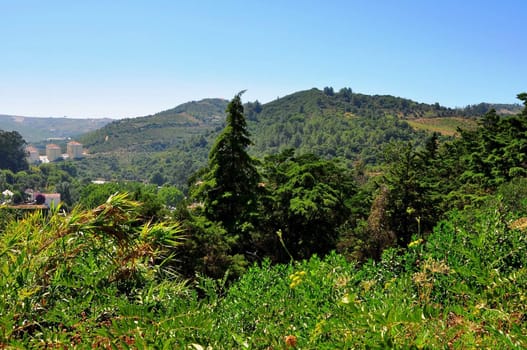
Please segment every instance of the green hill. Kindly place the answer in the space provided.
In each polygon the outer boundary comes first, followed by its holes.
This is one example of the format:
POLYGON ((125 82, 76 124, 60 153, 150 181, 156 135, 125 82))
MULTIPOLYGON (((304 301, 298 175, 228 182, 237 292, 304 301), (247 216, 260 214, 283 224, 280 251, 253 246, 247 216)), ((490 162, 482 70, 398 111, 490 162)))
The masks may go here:
MULTIPOLYGON (((252 136, 251 154, 260 157, 293 147, 300 153, 313 153, 328 158, 339 157, 350 163, 358 161, 367 164, 379 164, 385 144, 397 140, 422 142, 431 131, 437 131, 449 138, 458 126, 472 127, 477 113, 495 106, 488 104, 470 106, 465 109, 453 109, 434 104, 419 103, 408 99, 385 95, 368 95, 355 93, 347 87, 337 92, 327 87, 322 90, 314 89, 300 91, 265 104, 251 102, 245 103, 245 113, 252 136), (431 128, 431 124, 440 126, 431 128)), ((169 183, 184 185, 189 176, 205 164, 211 144, 224 125, 225 109, 228 101, 220 99, 207 99, 186 103, 169 110, 148 116, 115 121, 96 131, 83 135, 80 140, 91 154, 80 166, 92 177, 97 177, 149 181, 153 175, 169 183)), ((509 110, 515 105, 498 105, 503 113, 509 110)))
POLYGON ((130 152, 157 152, 172 148, 186 141, 194 135, 201 135, 222 125, 225 115, 225 110, 228 101, 220 99, 206 99, 198 102, 194 101, 153 115, 142 117, 117 120, 94 132, 84 135, 80 140, 92 153, 125 151, 130 152))
POLYGON ((259 113, 252 113, 250 104, 247 112, 249 121, 253 121, 254 147, 255 154, 263 154, 277 152, 285 148, 296 148, 300 153, 311 152, 328 157, 341 157, 354 161, 359 159, 372 164, 377 163, 381 145, 394 140, 408 140, 425 136, 412 129, 405 120, 410 118, 454 115, 455 111, 444 107, 424 104, 392 96, 372 96, 354 93, 349 89, 341 89, 337 94, 330 87, 323 90, 313 89, 295 93, 264 105, 259 113))

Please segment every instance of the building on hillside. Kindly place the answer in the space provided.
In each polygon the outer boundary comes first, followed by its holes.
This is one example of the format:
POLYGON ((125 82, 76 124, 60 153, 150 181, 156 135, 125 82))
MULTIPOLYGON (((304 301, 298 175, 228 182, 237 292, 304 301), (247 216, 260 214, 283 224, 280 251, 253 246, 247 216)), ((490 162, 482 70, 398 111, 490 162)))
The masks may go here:
POLYGON ((70 159, 75 159, 82 158, 83 154, 83 145, 80 143, 75 141, 71 141, 67 143, 67 153, 70 159))
POLYGON ((54 161, 62 158, 61 147, 55 144, 49 144, 47 145, 46 146, 46 155, 49 162, 53 162, 54 161))
POLYGON ((42 193, 36 192, 31 189, 27 189, 25 192, 28 197, 30 202, 34 202, 37 201, 37 196, 41 195, 44 196, 45 200, 43 204, 47 206, 47 207, 56 206, 60 203, 61 199, 61 197, 60 193, 42 193))
POLYGON ((28 163, 30 164, 34 164, 40 162, 40 157, 38 149, 32 146, 29 146, 25 148, 28 155, 27 158, 28 163))
POLYGON ((43 193, 43 194, 45 198, 45 202, 44 204, 49 207, 56 206, 60 203, 61 199, 61 197, 60 193, 43 193))

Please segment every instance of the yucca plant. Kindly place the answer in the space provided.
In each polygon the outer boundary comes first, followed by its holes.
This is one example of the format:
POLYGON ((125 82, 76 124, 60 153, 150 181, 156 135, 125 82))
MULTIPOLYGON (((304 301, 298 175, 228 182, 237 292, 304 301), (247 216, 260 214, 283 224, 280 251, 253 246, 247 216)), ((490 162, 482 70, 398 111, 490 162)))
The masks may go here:
POLYGON ((183 293, 185 289, 174 273, 165 267, 165 262, 171 259, 175 247, 179 245, 182 236, 179 223, 158 223, 142 222, 138 214, 140 203, 128 199, 127 194, 114 194, 105 203, 92 210, 84 211, 77 208, 67 215, 61 214, 60 207, 54 208, 48 213, 37 211, 30 214, 23 219, 9 223, 0 237, 0 344, 54 343, 71 345, 87 336, 93 345, 97 329, 120 317, 125 305, 136 304, 146 289, 152 293, 154 282, 164 280, 172 281, 171 289, 183 293))

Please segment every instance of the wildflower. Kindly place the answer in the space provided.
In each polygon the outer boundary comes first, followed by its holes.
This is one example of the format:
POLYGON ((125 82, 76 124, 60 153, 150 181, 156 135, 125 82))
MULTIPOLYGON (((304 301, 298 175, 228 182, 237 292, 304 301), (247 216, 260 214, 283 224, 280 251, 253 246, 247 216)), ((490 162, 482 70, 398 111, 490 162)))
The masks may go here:
POLYGON ((527 219, 526 217, 522 217, 522 218, 516 220, 509 225, 510 230, 511 229, 515 229, 524 230, 527 228, 527 219))
POLYGON ((423 241, 423 240, 424 239, 420 238, 416 240, 411 242, 408 244, 408 248, 412 248, 412 247, 420 245, 423 241))
POLYGON ((302 281, 302 277, 305 276, 306 272, 304 271, 299 271, 289 276, 290 280, 291 280, 290 287, 292 289, 299 285, 302 281))
POLYGON ((393 284, 396 280, 396 278, 394 277, 392 278, 388 281, 385 283, 384 289, 389 289, 393 284))
POLYGON ((375 286, 376 282, 376 281, 372 279, 373 280, 365 280, 361 282, 361 285, 364 290, 364 291, 368 292, 371 288, 375 286))
POLYGON ((344 304, 348 304, 349 302, 349 295, 347 294, 343 296, 341 300, 342 303, 344 304))

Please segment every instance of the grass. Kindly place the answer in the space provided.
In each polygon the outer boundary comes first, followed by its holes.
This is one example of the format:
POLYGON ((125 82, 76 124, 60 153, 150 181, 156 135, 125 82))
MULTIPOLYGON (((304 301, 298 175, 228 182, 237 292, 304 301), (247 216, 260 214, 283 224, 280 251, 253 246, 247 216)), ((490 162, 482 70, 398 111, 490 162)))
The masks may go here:
POLYGON ((458 134, 458 128, 465 129, 471 129, 476 128, 477 124, 476 120, 472 119, 465 118, 459 117, 438 117, 436 118, 419 118, 407 120, 409 125, 416 130, 421 130, 431 132, 436 132, 442 135, 447 136, 454 136, 458 134))

